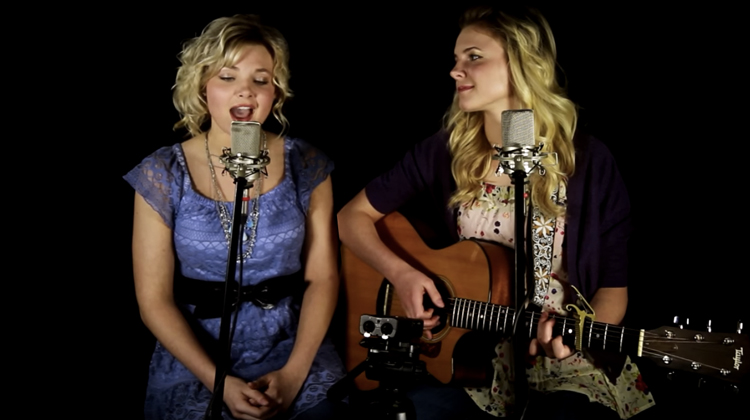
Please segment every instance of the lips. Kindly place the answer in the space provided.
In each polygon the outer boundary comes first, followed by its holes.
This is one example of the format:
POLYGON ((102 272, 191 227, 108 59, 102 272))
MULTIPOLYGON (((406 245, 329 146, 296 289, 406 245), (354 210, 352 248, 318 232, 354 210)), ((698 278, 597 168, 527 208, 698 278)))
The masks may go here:
POLYGON ((232 107, 230 110, 230 114, 233 121, 251 121, 254 111, 254 107, 247 105, 242 105, 240 106, 232 107))
POLYGON ((467 91, 473 88, 473 86, 469 85, 463 85, 457 87, 457 90, 459 93, 467 91))

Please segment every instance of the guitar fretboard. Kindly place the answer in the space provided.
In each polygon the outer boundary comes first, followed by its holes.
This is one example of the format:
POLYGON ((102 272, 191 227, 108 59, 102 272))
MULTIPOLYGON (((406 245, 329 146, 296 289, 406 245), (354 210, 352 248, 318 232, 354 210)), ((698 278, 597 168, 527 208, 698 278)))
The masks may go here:
MULTIPOLYGON (((571 344, 579 333, 582 347, 621 352, 626 352, 641 356, 643 344, 643 330, 638 330, 636 334, 624 327, 593 321, 587 318, 579 325, 580 321, 574 318, 557 315, 551 315, 556 321, 554 328, 554 336, 561 335, 566 342, 571 344)), ((517 312, 511 308, 490 303, 460 298, 454 298, 449 301, 448 309, 450 316, 450 325, 457 328, 497 333, 507 336, 511 335, 517 312)), ((524 311, 522 320, 516 327, 516 335, 521 334, 527 338, 535 337, 538 322, 541 312, 524 311)))

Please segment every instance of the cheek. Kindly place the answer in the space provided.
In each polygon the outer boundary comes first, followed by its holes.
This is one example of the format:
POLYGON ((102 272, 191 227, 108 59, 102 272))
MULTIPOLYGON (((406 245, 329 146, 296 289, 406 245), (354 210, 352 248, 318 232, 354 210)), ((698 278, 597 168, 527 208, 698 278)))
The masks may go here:
POLYGON ((268 113, 270 113, 276 98, 275 91, 275 87, 268 89, 264 89, 262 93, 258 95, 257 99, 261 108, 268 113))
POLYGON ((259 99, 263 104, 267 106, 271 106, 275 100, 276 98, 275 91, 276 90, 272 88, 264 92, 264 93, 259 99))
POLYGON ((218 87, 214 83, 209 82, 206 87, 206 92, 205 96, 207 104, 209 111, 213 108, 217 107, 223 102, 223 98, 227 95, 218 87))

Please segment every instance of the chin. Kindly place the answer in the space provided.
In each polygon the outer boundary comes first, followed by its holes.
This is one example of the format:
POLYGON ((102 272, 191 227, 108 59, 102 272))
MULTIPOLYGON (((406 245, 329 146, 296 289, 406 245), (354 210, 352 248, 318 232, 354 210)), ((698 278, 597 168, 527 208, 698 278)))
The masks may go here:
POLYGON ((466 112, 476 112, 481 110, 479 104, 475 103, 478 101, 472 101, 471 98, 459 98, 458 103, 458 107, 461 111, 466 112))

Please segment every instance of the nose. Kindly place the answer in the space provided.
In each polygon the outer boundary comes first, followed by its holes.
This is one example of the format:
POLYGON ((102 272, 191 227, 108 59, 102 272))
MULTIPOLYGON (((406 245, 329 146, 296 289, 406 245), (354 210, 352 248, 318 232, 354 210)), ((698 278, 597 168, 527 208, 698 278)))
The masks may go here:
POLYGON ((245 98, 252 97, 254 96, 254 92, 252 87, 252 83, 249 81, 245 81, 241 83, 240 83, 238 87, 237 94, 240 97, 245 98))
POLYGON ((465 76, 465 72, 462 63, 458 60, 455 65, 451 71, 450 70, 450 75, 453 79, 458 80, 462 80, 465 76))

